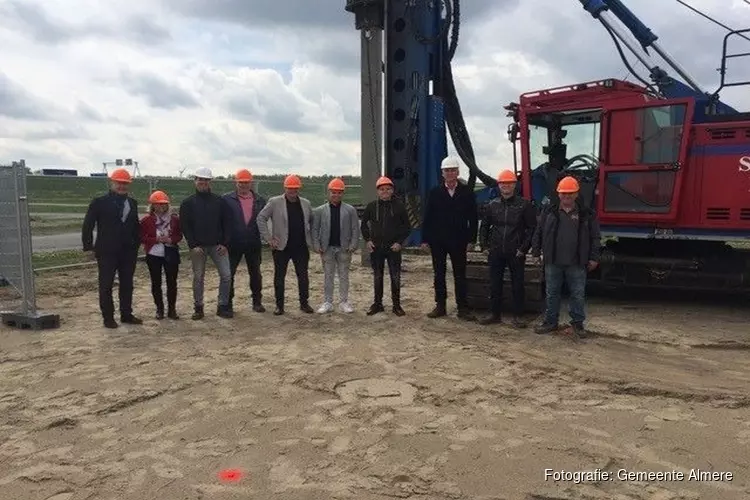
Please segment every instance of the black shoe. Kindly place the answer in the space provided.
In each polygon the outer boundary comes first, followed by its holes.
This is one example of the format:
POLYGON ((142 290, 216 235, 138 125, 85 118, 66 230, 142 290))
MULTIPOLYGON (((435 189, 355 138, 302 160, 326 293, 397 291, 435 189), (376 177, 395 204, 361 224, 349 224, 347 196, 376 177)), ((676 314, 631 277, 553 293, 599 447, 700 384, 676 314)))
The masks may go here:
POLYGON ((366 315, 371 316, 378 313, 383 312, 384 312, 384 305, 375 303, 370 306, 371 307, 367 310, 366 315))
POLYGON ((132 315, 124 317, 121 317, 121 323, 126 324, 136 325, 140 325, 143 324, 143 320, 132 315))
POLYGON ((164 319, 165 316, 164 311, 163 309, 157 309, 157 311, 155 315, 156 320, 160 320, 164 319))
POLYGON ((587 338, 587 334, 582 324, 580 323, 571 323, 572 328, 573 332, 573 335, 580 339, 587 338))
POLYGON ((311 314, 315 312, 314 311, 312 307, 308 304, 303 304, 300 306, 300 310, 305 313, 307 314, 311 314))
POLYGON ((259 303, 255 303, 252 308, 254 312, 261 313, 267 312, 266 311, 265 307, 261 304, 259 303))
POLYGON ((284 307, 282 306, 277 306, 273 314, 277 316, 280 316, 284 314, 285 312, 284 307))
POLYGON ((394 305, 392 309, 393 314, 400 317, 405 315, 406 314, 405 312, 400 305, 394 305))
POLYGON ((427 314, 427 317, 432 319, 445 316, 447 315, 446 307, 442 305, 437 305, 434 309, 427 314))
POLYGON ((517 316, 514 316, 511 323, 512 326, 519 329, 524 329, 528 326, 526 322, 525 322, 517 316))
POLYGON ((200 320, 204 318, 204 310, 203 306, 195 306, 194 312, 192 316, 192 320, 200 320))
POLYGON ((175 320, 179 319, 179 316, 177 314, 175 309, 174 308, 170 308, 167 313, 167 317, 171 319, 175 320))
POLYGON ((103 323, 105 328, 114 329, 118 328, 119 326, 117 322, 113 319, 104 319, 103 323))
POLYGON ((484 325, 502 324, 502 319, 501 315, 497 314, 493 314, 480 320, 479 319, 479 324, 484 325))
POLYGON ((216 315, 223 318, 232 318, 234 315, 232 310, 227 306, 219 306, 217 309, 216 315))
POLYGON ((558 325, 554 325, 543 323, 535 328, 534 330, 536 334, 548 334, 553 332, 557 330, 558 329, 558 325))
POLYGON ((472 321, 470 322, 476 321, 476 316, 467 310, 465 309, 459 309, 457 313, 457 318, 461 319, 465 321, 472 321))

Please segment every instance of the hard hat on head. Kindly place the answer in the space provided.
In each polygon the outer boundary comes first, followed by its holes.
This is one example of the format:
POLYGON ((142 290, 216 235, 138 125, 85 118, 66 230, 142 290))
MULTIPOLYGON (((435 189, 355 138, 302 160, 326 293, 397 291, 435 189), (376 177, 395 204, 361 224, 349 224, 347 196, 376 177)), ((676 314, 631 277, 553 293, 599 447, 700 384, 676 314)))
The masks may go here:
POLYGON ((300 177, 296 175, 292 174, 286 177, 282 186, 287 189, 299 189, 302 187, 302 183, 300 177))
POLYGON ((150 196, 148 200, 150 204, 167 204, 170 202, 168 197, 165 192, 158 190, 153 192, 150 196))
POLYGON ((449 156, 444 159, 443 160, 441 164, 441 170, 450 169, 458 169, 460 168, 460 164, 457 158, 453 156, 449 156))
POLYGON ((510 183, 517 182, 516 174, 512 171, 507 169, 500 172, 497 179, 498 183, 510 183))
POLYGON ((207 167, 201 167, 195 170, 194 177, 196 178, 205 179, 209 179, 209 180, 213 178, 212 171, 207 167))
POLYGON ((385 176, 382 176, 377 180, 376 184, 376 188, 380 188, 382 186, 387 186, 385 185, 393 186, 393 182, 392 181, 389 177, 385 176))
POLYGON ((235 180, 238 182, 251 182, 253 178, 252 173, 247 169, 239 169, 235 174, 235 180))
POLYGON ((558 193, 575 193, 579 191, 579 183, 574 177, 568 176, 565 177, 558 183, 557 190, 558 193))
POLYGON ((113 181, 123 183, 132 183, 132 177, 130 173, 126 169, 122 168, 118 168, 111 173, 110 178, 113 181))
POLYGON ((328 189, 331 190, 344 191, 345 189, 345 184, 343 180, 339 178, 335 178, 330 181, 328 185, 328 189))

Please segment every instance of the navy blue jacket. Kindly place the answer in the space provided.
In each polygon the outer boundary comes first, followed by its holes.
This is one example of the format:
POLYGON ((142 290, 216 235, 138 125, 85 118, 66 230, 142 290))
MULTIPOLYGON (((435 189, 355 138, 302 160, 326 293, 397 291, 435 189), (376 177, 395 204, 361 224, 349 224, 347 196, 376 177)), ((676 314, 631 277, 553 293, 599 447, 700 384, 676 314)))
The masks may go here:
POLYGON ((232 192, 224 195, 223 197, 231 215, 231 223, 230 230, 229 247, 236 250, 244 250, 252 248, 259 248, 262 244, 261 238, 257 223, 257 216, 266 204, 266 199, 254 192, 253 195, 254 200, 252 217, 248 224, 245 224, 241 203, 236 192, 232 192))

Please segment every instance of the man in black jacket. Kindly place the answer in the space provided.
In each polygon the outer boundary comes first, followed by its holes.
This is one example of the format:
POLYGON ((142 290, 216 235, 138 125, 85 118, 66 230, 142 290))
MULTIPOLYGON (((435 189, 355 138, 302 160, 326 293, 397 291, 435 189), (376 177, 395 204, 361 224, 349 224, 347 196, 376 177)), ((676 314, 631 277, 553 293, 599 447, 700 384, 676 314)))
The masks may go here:
POLYGON ((476 318, 468 311, 466 270, 467 264, 467 252, 472 248, 477 237, 478 220, 476 199, 473 190, 463 183, 458 182, 459 168, 458 160, 453 157, 448 157, 443 160, 441 167, 444 183, 432 189, 428 196, 422 230, 422 249, 430 247, 434 274, 435 307, 427 316, 431 318, 446 316, 447 288, 446 283, 447 259, 449 255, 452 265, 458 317, 465 320, 472 321, 476 318))
POLYGON ((550 333, 558 328, 559 312, 562 286, 566 282, 570 293, 569 302, 569 312, 574 335, 584 338, 585 302, 585 293, 587 274, 598 267, 601 249, 601 239, 599 223, 595 213, 579 201, 579 182, 573 177, 562 178, 557 187, 560 202, 547 205, 542 213, 538 229, 534 235, 532 246, 532 256, 536 259, 543 255, 544 262, 546 293, 546 310, 543 323, 536 328, 536 333, 543 334, 550 333))
POLYGON ((387 177, 383 176, 376 183, 378 199, 368 204, 365 209, 361 221, 361 234, 367 243, 374 277, 374 301, 366 315, 373 315, 383 311, 384 268, 387 261, 391 281, 392 311, 398 316, 403 316, 405 313, 401 306, 400 293, 400 280, 402 256, 401 252, 403 244, 410 234, 411 229, 406 208, 402 203, 393 198, 394 188, 393 182, 387 177))
POLYGON ((218 296, 217 316, 231 318, 234 314, 229 307, 231 276, 231 271, 227 248, 230 237, 231 218, 224 199, 211 191, 210 183, 212 178, 212 171, 204 166, 196 170, 195 177, 196 193, 185 199, 180 206, 180 217, 181 227, 190 252, 193 275, 194 314, 191 319, 198 320, 204 318, 204 284, 206 260, 210 256, 218 271, 220 280, 218 296))
POLYGON ((512 324, 517 327, 525 326, 521 319, 524 309, 524 280, 525 258, 530 248, 536 225, 536 216, 534 205, 516 194, 516 174, 509 170, 503 170, 498 177, 500 196, 484 206, 480 235, 480 244, 483 251, 489 249, 488 259, 491 282, 491 315, 479 322, 486 325, 501 322, 502 295, 504 283, 504 277, 506 266, 510 272, 514 315, 512 324))
POLYGON ((142 320, 134 316, 132 310, 133 280, 140 243, 140 231, 137 201, 128 196, 129 186, 132 181, 130 173, 124 169, 115 169, 111 175, 111 189, 107 194, 93 199, 89 206, 82 225, 82 239, 83 251, 94 254, 98 265, 98 277, 99 303, 105 328, 118 328, 118 323, 114 320, 113 285, 116 272, 119 279, 119 302, 121 322, 127 324, 142 324, 142 320), (96 227, 97 236, 94 244, 93 232, 96 227))
POLYGON ((240 263, 244 259, 248 269, 253 311, 261 313, 266 311, 262 303, 262 281, 261 268, 262 243, 257 221, 257 217, 267 201, 254 190, 252 184, 253 179, 251 171, 242 168, 235 174, 236 190, 225 195, 224 198, 230 211, 232 223, 229 242, 229 256, 231 275, 229 309, 233 310, 233 301, 235 293, 235 275, 240 263))

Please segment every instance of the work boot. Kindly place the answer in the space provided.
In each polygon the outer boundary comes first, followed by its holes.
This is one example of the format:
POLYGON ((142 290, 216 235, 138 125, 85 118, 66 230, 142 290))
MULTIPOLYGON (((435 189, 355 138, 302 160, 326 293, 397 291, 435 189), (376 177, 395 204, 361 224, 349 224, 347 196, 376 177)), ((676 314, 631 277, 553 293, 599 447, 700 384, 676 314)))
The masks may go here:
POLYGON ((307 303, 304 303, 300 305, 300 310, 305 313, 308 314, 313 314, 314 312, 313 308, 307 303))
POLYGON ((393 305, 392 310, 393 314, 400 317, 405 315, 406 314, 402 307, 400 305, 397 304, 393 305))
POLYGON ((132 315, 121 317, 121 323, 126 324, 136 325, 140 325, 143 324, 143 320, 140 319, 131 314, 132 315))
POLYGON ((262 313, 266 312, 266 310, 263 305, 259 302, 254 302, 252 307, 253 311, 254 311, 258 313, 262 313))
POLYGON ((481 319, 479 322, 482 325, 489 325, 498 324, 502 323, 502 319, 500 314, 499 314, 494 313, 489 316, 481 319))
POLYGON ((473 314, 468 310, 464 308, 459 308, 457 314, 457 318, 461 319, 465 321, 472 321, 470 322, 476 321, 476 316, 473 314))
POLYGON ((170 306, 168 309, 167 316, 169 318, 175 320, 179 319, 179 317, 176 312, 176 310, 174 306, 170 306))
POLYGON ((447 314, 446 306, 442 304, 437 304, 432 311, 430 311, 427 315, 427 317, 433 319, 446 316, 447 314))
POLYGON ((192 316, 192 320, 202 320, 204 317, 204 309, 202 305, 200 306, 195 306, 193 315, 192 316))
POLYGON ((115 318, 107 318, 103 320, 104 327, 110 329, 115 329, 119 327, 118 323, 113 319, 115 318))
POLYGON ((285 312, 284 306, 282 305, 277 304, 276 309, 275 309, 273 314, 277 316, 280 316, 284 314, 285 312))
POLYGON ((587 334, 582 324, 580 323, 571 323, 573 334, 575 336, 580 339, 586 338, 587 334))
POLYGON ((553 332, 557 330, 559 325, 555 324, 555 325, 544 323, 535 328, 534 330, 536 334, 548 334, 553 332))
POLYGON ((155 313, 155 317, 157 320, 161 320, 165 317, 163 308, 157 308, 156 315, 155 313))
POLYGON ((371 316, 378 313, 383 312, 384 312, 384 306, 381 304, 377 303, 373 303, 368 310, 367 309, 366 315, 371 316))
POLYGON ((515 328, 521 329, 525 329, 527 327, 527 323, 522 320, 519 316, 514 316, 511 322, 511 325, 515 328))
POLYGON ((228 304, 227 306, 218 306, 217 309, 216 315, 223 318, 231 318, 234 316, 233 311, 229 308, 228 304))

